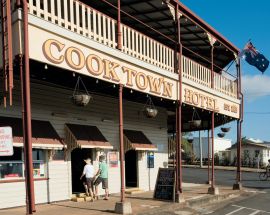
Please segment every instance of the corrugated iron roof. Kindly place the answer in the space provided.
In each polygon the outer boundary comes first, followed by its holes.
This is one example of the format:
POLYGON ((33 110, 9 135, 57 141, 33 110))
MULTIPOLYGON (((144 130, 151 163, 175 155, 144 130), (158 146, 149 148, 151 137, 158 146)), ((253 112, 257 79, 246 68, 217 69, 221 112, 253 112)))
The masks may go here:
POLYGON ((92 148, 100 148, 98 147, 112 148, 112 146, 103 135, 99 129, 95 126, 88 125, 72 124, 66 124, 66 125, 70 131, 74 136, 78 145, 85 146, 87 147, 88 146, 92 148))

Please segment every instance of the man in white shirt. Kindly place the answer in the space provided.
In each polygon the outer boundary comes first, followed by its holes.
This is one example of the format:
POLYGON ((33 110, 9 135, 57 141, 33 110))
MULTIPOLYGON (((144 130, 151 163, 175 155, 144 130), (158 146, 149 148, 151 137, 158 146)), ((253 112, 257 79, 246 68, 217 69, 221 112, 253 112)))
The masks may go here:
POLYGON ((85 176, 86 180, 85 182, 86 186, 85 185, 86 191, 86 195, 89 196, 89 192, 93 202, 94 199, 93 196, 93 189, 94 173, 94 168, 92 164, 91 165, 91 160, 90 158, 86 158, 88 159, 84 160, 86 164, 85 164, 82 175, 81 175, 80 179, 81 181, 84 176, 85 176))

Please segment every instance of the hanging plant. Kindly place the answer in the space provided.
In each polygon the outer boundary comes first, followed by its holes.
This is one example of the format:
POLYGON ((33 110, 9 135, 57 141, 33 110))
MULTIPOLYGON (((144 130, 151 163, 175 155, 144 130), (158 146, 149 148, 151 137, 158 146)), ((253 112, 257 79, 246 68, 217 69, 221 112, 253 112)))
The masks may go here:
POLYGON ((227 120, 225 116, 223 119, 223 126, 221 127, 221 131, 224 132, 229 132, 231 127, 228 127, 224 126, 227 122, 227 120))
POLYGON ((155 118, 158 113, 158 111, 155 107, 150 96, 148 96, 148 99, 144 108, 144 112, 147 117, 150 118, 155 118))
POLYGON ((230 131, 230 127, 221 127, 221 131, 224 132, 229 132, 230 131))
POLYGON ((193 135, 191 134, 193 133, 189 133, 188 138, 187 136, 187 141, 190 143, 192 143, 194 139, 193 135))
POLYGON ((82 106, 86 106, 92 98, 92 97, 88 92, 81 78, 80 77, 79 75, 73 92, 72 100, 75 105, 82 106), (80 89, 80 83, 81 83, 84 89, 84 92, 81 92, 80 89))
POLYGON ((201 125, 201 120, 197 111, 196 112, 196 108, 194 108, 193 112, 192 119, 193 120, 189 121, 191 127, 196 128, 200 127, 201 125))
POLYGON ((225 133, 218 133, 218 135, 217 133, 218 137, 223 138, 225 135, 225 133))

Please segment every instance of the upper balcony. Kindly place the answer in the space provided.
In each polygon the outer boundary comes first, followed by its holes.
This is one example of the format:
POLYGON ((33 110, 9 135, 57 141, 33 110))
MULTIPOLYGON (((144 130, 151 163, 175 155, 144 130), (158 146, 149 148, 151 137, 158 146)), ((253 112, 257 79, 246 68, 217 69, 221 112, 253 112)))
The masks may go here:
MULTIPOLYGON (((103 44, 117 50, 117 21, 106 14, 102 13, 90 6, 81 2, 76 0, 29 0, 29 13, 35 16, 88 38, 97 42, 103 44)), ((173 48, 166 44, 166 42, 162 43, 160 40, 156 40, 141 32, 132 28, 125 24, 121 24, 122 36, 122 52, 147 63, 154 65, 171 73, 175 73, 175 52, 173 48)), ((189 57, 182 55, 182 73, 183 77, 195 83, 206 87, 211 88, 211 74, 210 59, 199 55, 183 43, 183 54, 187 53, 189 57)), ((236 78, 228 78, 228 75, 223 75, 222 69, 219 65, 215 64, 214 85, 215 90, 230 97, 237 98, 237 82, 236 78)), ((225 61, 219 64, 224 65, 228 62, 227 58, 225 61)), ((190 22, 187 17, 184 17, 185 22, 190 22)), ((197 38, 202 36, 195 32, 197 38)), ((192 31, 187 27, 183 27, 187 30, 192 31)), ((188 34, 183 34, 183 39, 188 34)), ((134 22, 140 22, 137 18, 134 22)), ((168 40, 164 36, 163 41, 168 40)), ((124 12, 124 16, 129 16, 124 12)), ((91 1, 95 7, 94 1, 91 1)), ((95 5, 101 5, 101 2, 95 5)), ((155 32, 155 29, 149 29, 155 32)), ((216 58, 218 62, 221 60, 216 58)), ((192 24, 188 23, 187 26, 192 24)), ((189 39, 195 41, 195 39, 189 39)), ((200 43, 198 46, 202 46, 200 43)))
MULTIPOLYGON (((168 1, 158 0, 139 1, 133 0, 121 0, 121 25, 117 21, 117 0, 88 1, 68 0, 29 0, 29 36, 30 58, 39 62, 48 63, 61 68, 75 71, 89 76, 89 67, 87 59, 91 53, 96 53, 103 63, 107 61, 107 66, 102 64, 103 70, 113 65, 119 65, 119 73, 125 73, 126 77, 119 77, 120 83, 124 80, 128 88, 132 88, 131 78, 135 79, 132 81, 138 85, 134 89, 173 100, 180 99, 178 62, 181 55, 181 69, 183 85, 182 90, 182 102, 205 109, 219 111, 232 117, 238 118, 240 109, 238 95, 238 77, 228 74, 224 69, 230 62, 234 60, 238 50, 217 32, 197 17, 180 3, 179 9, 181 13, 180 22, 180 33, 182 52, 179 56, 176 24, 175 26, 172 5, 178 4, 172 0, 168 1), (51 43, 47 50, 54 56, 54 60, 48 61, 46 54, 45 42, 53 38, 58 40, 59 44, 51 43), (67 49, 72 59, 76 54, 72 67, 67 59, 60 61, 67 57, 67 49), (134 69, 140 76, 132 77, 132 72, 123 71, 128 67, 134 69), (148 86, 139 86, 136 81, 149 81, 148 86), (121 42, 122 46, 119 51, 118 38, 119 28, 121 33, 121 42), (216 42, 213 49, 209 42, 210 38, 215 38, 216 42), (77 58, 82 54, 83 61, 77 58), (195 97, 190 97, 193 92, 195 97), (215 104, 220 107, 215 109, 215 104)), ((13 37, 13 47, 18 47, 17 54, 22 52, 23 45, 21 35, 22 24, 13 21, 18 33, 14 32, 13 37)), ((19 20, 23 18, 21 11, 13 8, 19 20)), ((105 77, 105 81, 114 82, 113 78, 105 77)), ((94 77, 104 79, 104 75, 99 77, 94 77)), ((14 5, 17 0, 13 0, 14 5)), ((146 83, 138 83, 141 85, 146 83)))

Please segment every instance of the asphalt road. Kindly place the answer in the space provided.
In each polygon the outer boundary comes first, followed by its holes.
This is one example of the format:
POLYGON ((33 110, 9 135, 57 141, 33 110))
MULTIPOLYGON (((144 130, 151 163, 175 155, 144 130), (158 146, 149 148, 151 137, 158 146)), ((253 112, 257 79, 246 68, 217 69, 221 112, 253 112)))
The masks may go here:
MULTIPOLYGON (((258 190, 256 195, 249 198, 237 201, 231 202, 228 204, 217 210, 212 211, 210 210, 205 212, 204 214, 219 215, 270 215, 270 179, 267 181, 260 181, 258 177, 258 173, 244 172, 242 174, 242 181, 243 187, 249 188, 253 188, 258 190)), ((183 168, 183 181, 191 183, 205 183, 208 179, 208 173, 207 169, 201 169, 183 168)), ((235 182, 235 178, 236 172, 234 171, 215 170, 216 181, 216 185, 223 185, 232 186, 235 182)))

